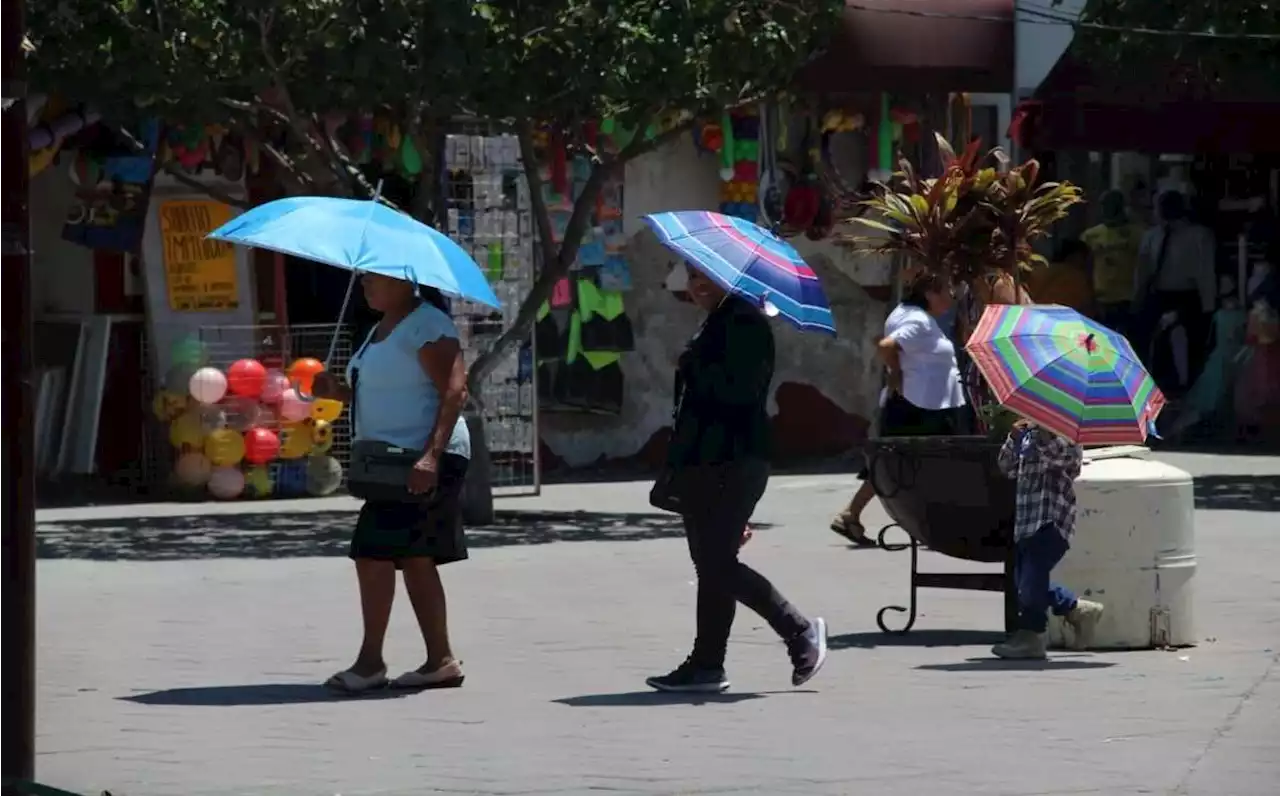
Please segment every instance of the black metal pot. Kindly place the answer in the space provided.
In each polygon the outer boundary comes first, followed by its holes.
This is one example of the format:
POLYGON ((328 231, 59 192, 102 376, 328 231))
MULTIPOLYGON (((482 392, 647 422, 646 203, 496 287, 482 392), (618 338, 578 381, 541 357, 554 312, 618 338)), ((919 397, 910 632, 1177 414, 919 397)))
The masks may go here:
POLYGON ((982 562, 1005 562, 1012 544, 1015 506, 1014 482, 998 471, 997 458, 1002 442, 982 436, 931 436, 923 437, 886 437, 869 439, 865 447, 870 481, 891 519, 919 543, 939 553, 956 558, 982 562))

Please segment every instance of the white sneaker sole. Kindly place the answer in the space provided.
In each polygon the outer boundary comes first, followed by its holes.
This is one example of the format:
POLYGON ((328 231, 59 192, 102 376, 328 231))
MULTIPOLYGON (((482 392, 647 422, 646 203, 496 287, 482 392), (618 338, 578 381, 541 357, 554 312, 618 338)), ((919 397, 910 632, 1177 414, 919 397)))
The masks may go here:
POLYGON ((797 681, 793 677, 793 688, 802 686, 811 680, 818 674, 825 664, 828 652, 827 627, 824 618, 818 617, 813 620, 817 628, 819 651, 818 659, 813 668, 801 679, 797 681))
POLYGON ((647 685, 657 691, 667 693, 721 693, 729 689, 731 683, 727 680, 723 680, 717 683, 703 683, 687 685, 673 685, 661 682, 655 678, 646 679, 647 685))

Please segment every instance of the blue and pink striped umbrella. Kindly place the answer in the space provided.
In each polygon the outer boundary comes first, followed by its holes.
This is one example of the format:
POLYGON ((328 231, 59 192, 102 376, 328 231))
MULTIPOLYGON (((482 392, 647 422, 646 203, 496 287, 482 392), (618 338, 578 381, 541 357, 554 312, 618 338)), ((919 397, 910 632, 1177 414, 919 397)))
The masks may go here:
POLYGON ((822 332, 835 337, 836 332, 829 304, 817 275, 792 246, 762 227, 742 219, 708 211, 679 211, 653 214, 644 217, 661 243, 727 290, 756 304, 769 315, 780 315, 801 330, 822 332))

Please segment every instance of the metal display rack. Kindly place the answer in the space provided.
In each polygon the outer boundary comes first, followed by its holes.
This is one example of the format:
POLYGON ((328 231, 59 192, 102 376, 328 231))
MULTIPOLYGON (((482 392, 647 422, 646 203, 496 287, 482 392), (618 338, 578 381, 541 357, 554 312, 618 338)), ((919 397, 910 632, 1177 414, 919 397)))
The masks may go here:
MULTIPOLYGON (((487 274, 502 305, 501 311, 467 301, 454 302, 454 316, 467 362, 472 362, 514 322, 519 306, 531 290, 539 262, 528 184, 522 166, 516 136, 496 133, 484 123, 463 125, 446 137, 443 170, 447 200, 446 233, 468 251, 487 274)), ((535 357, 532 333, 519 348, 498 363, 485 382, 480 397, 492 468, 495 495, 538 494, 541 485, 535 357)))

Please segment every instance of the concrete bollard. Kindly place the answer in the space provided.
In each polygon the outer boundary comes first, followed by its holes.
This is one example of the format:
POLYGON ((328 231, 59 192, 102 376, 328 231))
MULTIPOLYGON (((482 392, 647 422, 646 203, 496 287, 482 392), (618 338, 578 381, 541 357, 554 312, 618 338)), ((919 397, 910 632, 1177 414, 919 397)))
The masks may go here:
MULTIPOLYGON (((1054 579, 1083 597, 1105 603, 1105 613, 1096 629, 1092 649, 1142 649, 1195 644, 1193 581, 1196 568, 1193 480, 1189 473, 1161 462, 1146 459, 1146 448, 1126 447, 1086 452, 1086 463, 1076 483, 1079 509, 1076 532, 1069 552, 1054 572, 1054 579)), ((1071 628, 1055 616, 1048 627, 1051 646, 1069 646, 1073 641, 1071 628)))

